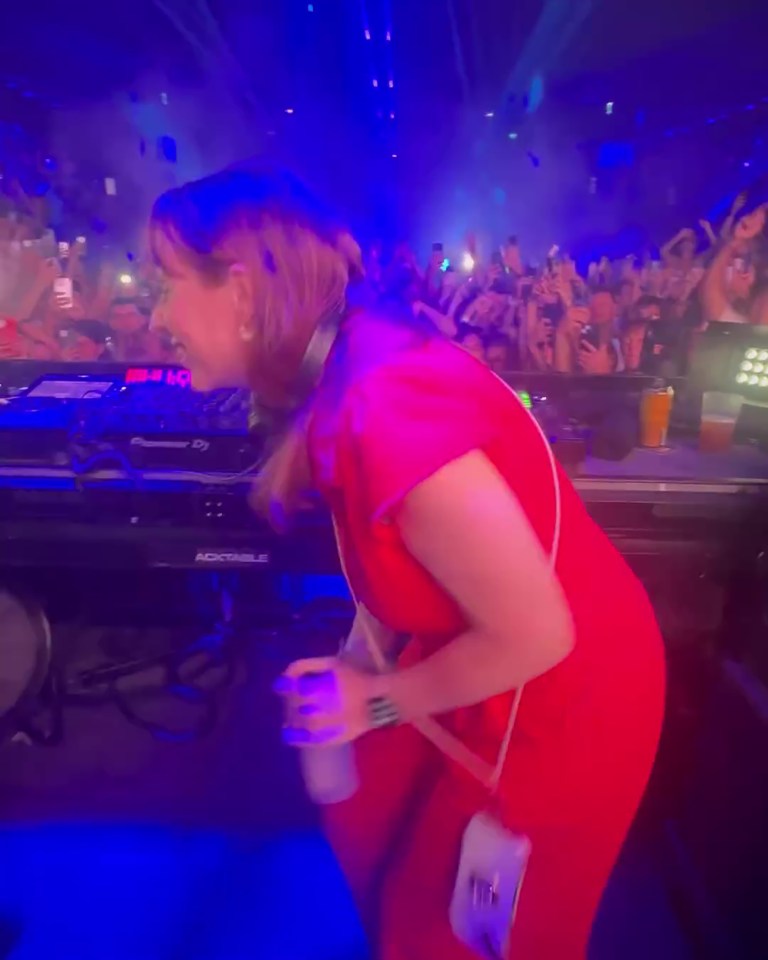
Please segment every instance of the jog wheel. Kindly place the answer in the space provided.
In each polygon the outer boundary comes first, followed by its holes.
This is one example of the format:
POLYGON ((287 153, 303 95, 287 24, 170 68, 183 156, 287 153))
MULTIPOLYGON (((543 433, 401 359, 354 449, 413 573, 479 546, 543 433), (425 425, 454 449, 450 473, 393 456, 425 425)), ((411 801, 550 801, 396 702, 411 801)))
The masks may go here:
POLYGON ((26 601, 0 588, 0 737, 14 733, 14 720, 41 690, 48 674, 51 660, 51 635, 49 623, 43 611, 36 603, 26 601))

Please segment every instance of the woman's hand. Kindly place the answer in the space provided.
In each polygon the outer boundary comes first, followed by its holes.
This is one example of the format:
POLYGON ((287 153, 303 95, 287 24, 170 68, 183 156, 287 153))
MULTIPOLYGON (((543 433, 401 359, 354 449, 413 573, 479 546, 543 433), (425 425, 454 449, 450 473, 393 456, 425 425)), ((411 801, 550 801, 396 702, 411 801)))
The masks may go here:
POLYGON ((297 747, 330 746, 351 742, 370 730, 369 701, 376 694, 373 688, 374 678, 337 658, 312 658, 293 662, 275 684, 274 691, 284 699, 285 713, 283 736, 286 743, 297 747))

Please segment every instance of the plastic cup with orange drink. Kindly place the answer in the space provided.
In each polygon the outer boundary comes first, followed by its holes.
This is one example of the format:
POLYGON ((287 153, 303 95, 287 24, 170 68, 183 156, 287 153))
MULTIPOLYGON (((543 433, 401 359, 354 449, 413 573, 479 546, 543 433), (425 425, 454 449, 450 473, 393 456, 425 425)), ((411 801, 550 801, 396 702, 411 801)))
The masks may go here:
POLYGON ((640 406, 640 442, 643 447, 652 448, 662 448, 666 446, 674 395, 674 389, 660 381, 651 388, 642 391, 640 406))
POLYGON ((711 391, 703 393, 699 441, 699 449, 706 453, 716 453, 728 451, 732 446, 734 431, 743 403, 743 397, 737 394, 724 393, 711 391))

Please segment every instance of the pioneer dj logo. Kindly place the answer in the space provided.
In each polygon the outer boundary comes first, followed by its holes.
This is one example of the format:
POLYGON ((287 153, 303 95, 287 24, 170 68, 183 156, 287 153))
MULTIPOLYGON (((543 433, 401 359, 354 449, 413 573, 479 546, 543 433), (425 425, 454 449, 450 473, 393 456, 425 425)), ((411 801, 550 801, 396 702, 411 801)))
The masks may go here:
POLYGON ((270 557, 268 553, 255 553, 250 551, 214 550, 208 550, 198 549, 195 556, 195 563, 207 565, 264 565, 270 563, 270 557))
POLYGON ((132 437, 130 441, 130 445, 151 449, 166 449, 185 450, 189 449, 202 452, 207 452, 210 448, 210 442, 201 438, 197 438, 189 440, 154 440, 143 437, 132 437))

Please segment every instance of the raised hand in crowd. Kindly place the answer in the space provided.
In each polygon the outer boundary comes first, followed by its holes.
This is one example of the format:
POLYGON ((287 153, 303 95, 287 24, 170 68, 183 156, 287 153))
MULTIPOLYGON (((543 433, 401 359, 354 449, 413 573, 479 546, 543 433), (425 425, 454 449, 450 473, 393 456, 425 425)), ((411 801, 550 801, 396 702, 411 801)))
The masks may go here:
POLYGON ((683 228, 661 248, 660 252, 662 261, 669 270, 686 272, 692 268, 695 257, 697 240, 695 231, 691 228, 683 228))
POLYGON ((728 240, 721 245, 707 268, 700 290, 700 299, 703 315, 702 328, 710 322, 762 322, 762 310, 758 307, 758 314, 752 315, 748 300, 754 277, 750 264, 736 264, 736 258, 747 254, 754 242, 766 227, 766 210, 764 205, 738 220, 728 240), (746 282, 751 277, 751 282, 746 282))
POLYGON ((458 328, 453 318, 449 315, 444 313, 421 300, 417 300, 411 305, 415 316, 420 316, 425 317, 433 322, 438 329, 446 336, 452 339, 457 335, 458 328))
POLYGON ((84 238, 79 237, 70 245, 64 268, 64 274, 73 280, 81 278, 83 274, 82 263, 82 259, 85 253, 86 246, 84 238))
POLYGON ((560 274, 564 280, 573 284, 583 283, 582 278, 579 276, 576 263, 570 255, 565 254, 560 264, 560 274))
POLYGON ((510 273, 516 277, 522 277, 524 274, 524 269, 519 244, 516 237, 510 237, 502 249, 502 254, 503 264, 510 273))
POLYGON ((543 314, 535 300, 531 299, 526 307, 524 319, 524 327, 521 333, 521 352, 524 366, 543 371, 552 369, 555 353, 554 335, 552 321, 543 314))
POLYGON ((481 294, 466 308, 463 319, 467 324, 485 329, 493 325, 499 313, 503 311, 505 304, 502 295, 486 292, 481 294))
POLYGON ((743 250, 746 244, 758 237, 764 231, 766 224, 766 206, 764 205, 757 208, 749 214, 739 219, 736 224, 733 235, 734 240, 738 247, 743 250))
POLYGON ((722 225, 720 232, 720 240, 726 240, 731 238, 735 221, 738 214, 744 207, 747 201, 747 192, 741 192, 735 197, 728 214, 722 225))
POLYGON ((566 309, 554 333, 554 370, 563 373, 575 373, 578 366, 577 362, 580 336, 583 329, 589 322, 589 310, 585 307, 569 305, 566 309))
POLYGON ((418 276, 422 276, 422 272, 414 252, 408 243, 399 243, 395 249, 393 257, 393 264, 398 267, 406 267, 414 271, 418 276))
POLYGON ((92 290, 90 308, 93 316, 104 316, 116 294, 118 279, 117 271, 113 263, 107 262, 100 266, 96 280, 92 290))
POLYGON ((561 270, 553 277, 553 289, 566 309, 572 306, 574 297, 574 290, 572 280, 570 279, 568 270, 561 270))
POLYGON ((709 220, 701 219, 698 222, 700 227, 707 237, 711 247, 715 247, 718 243, 718 239, 709 220))
POLYGON ((38 305, 44 297, 52 291, 55 280, 61 276, 61 267, 55 258, 44 257, 35 246, 22 247, 19 257, 19 267, 16 286, 11 298, 13 306, 12 312, 20 321, 25 321, 32 317, 38 305))
POLYGON ((592 344, 580 339, 576 359, 578 368, 585 374, 592 375, 606 375, 616 371, 617 361, 615 351, 610 343, 602 343, 596 347, 592 344))

